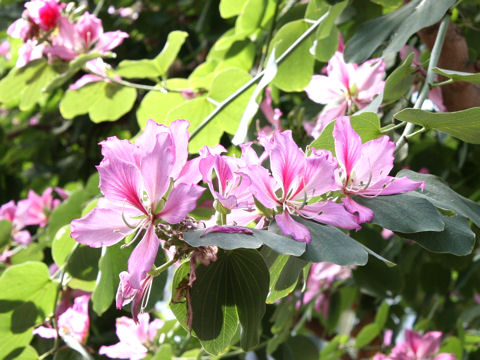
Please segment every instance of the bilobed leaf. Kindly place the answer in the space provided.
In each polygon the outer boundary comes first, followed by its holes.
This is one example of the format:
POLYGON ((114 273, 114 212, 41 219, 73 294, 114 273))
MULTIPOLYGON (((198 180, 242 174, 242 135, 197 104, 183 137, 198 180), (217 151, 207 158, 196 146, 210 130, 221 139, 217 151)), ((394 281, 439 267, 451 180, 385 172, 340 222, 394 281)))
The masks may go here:
POLYGON ((307 227, 311 235, 311 241, 307 246, 305 253, 301 257, 301 259, 313 262, 331 262, 340 265, 365 265, 368 259, 368 255, 363 246, 337 228, 332 226, 319 224, 296 216, 295 220, 307 227))
POLYGON ((424 191, 417 190, 409 193, 410 195, 425 198, 438 208, 446 210, 452 210, 457 214, 468 218, 480 228, 480 205, 473 201, 464 197, 457 193, 445 184, 441 178, 430 174, 422 174, 414 172, 410 170, 401 170, 397 175, 397 177, 401 177, 406 176, 410 179, 416 181, 425 181, 425 187, 424 191))
POLYGON ((466 142, 476 144, 480 144, 480 106, 468 109, 454 112, 444 113, 435 113, 418 109, 407 108, 395 114, 394 117, 399 120, 408 122, 423 126, 427 129, 434 129, 448 134, 466 142))
MULTIPOLYGON (((168 126, 174 121, 178 119, 184 119, 190 122, 189 132, 191 134, 210 113, 215 107, 214 105, 207 101, 205 97, 199 97, 192 100, 184 102, 173 108, 168 112, 166 120, 164 124, 168 126)), ((214 118, 209 124, 205 126, 197 136, 189 142, 189 153, 197 153, 203 145, 214 146, 218 144, 223 133, 223 129, 219 123, 218 118, 214 118)))
POLYGON ((266 26, 273 16, 275 7, 275 0, 247 0, 240 12, 235 25, 235 34, 241 35, 246 37, 250 35, 266 26))
POLYGON ((154 61, 156 66, 160 71, 163 75, 167 74, 169 68, 173 62, 176 58, 186 38, 188 37, 188 33, 183 31, 176 30, 169 33, 167 40, 161 52, 155 57, 154 61))
POLYGON ((106 83, 102 82, 97 82, 88 84, 77 90, 67 90, 59 104, 59 109, 62 116, 67 119, 72 119, 77 116, 88 113, 89 108, 95 104, 100 98, 99 94, 101 94, 104 90, 106 83))
POLYGON ((358 334, 356 338, 355 344, 358 349, 362 348, 367 345, 372 341, 378 336, 380 335, 382 328, 376 323, 371 323, 362 328, 362 329, 358 334))
POLYGON ((180 93, 174 92, 163 93, 158 91, 150 91, 143 99, 137 111, 137 121, 141 129, 144 129, 148 119, 152 119, 161 124, 165 123, 168 112, 175 107, 186 101, 180 93))
POLYGON ((442 215, 439 212, 429 201, 409 194, 396 194, 398 195, 380 196, 371 198, 355 197, 354 200, 364 206, 373 210, 374 214, 372 222, 385 228, 395 231, 406 233, 412 233, 428 231, 442 231, 445 226, 442 215))
POLYGON ((94 291, 93 290, 92 298, 93 310, 100 316, 109 308, 115 296, 119 282, 119 273, 127 270, 127 261, 133 249, 131 246, 121 250, 121 242, 111 246, 102 249, 102 254, 98 264, 99 268, 99 273, 94 291))
MULTIPOLYGON (((360 114, 351 116, 350 119, 352 127, 360 136, 363 143, 377 138, 381 136, 380 127, 380 121, 378 115, 372 112, 365 112, 360 114)), ((320 136, 310 144, 310 147, 318 149, 325 149, 335 153, 335 148, 334 144, 333 131, 335 122, 332 122, 325 128, 320 136)))
POLYGON ((140 60, 124 60, 120 62, 118 66, 115 70, 115 73, 123 78, 140 78, 156 78, 162 76, 163 74, 157 67, 154 61, 149 59, 144 59, 140 60))
POLYGON ((475 233, 470 228, 468 220, 461 216, 456 216, 452 217, 442 217, 445 224, 445 229, 440 232, 422 232, 411 234, 398 234, 401 236, 413 240, 426 249, 430 251, 442 253, 449 253, 455 255, 467 255, 471 253, 475 244, 475 233))
POLYGON ((455 81, 463 81, 472 83, 478 85, 480 85, 480 73, 472 73, 462 72, 435 67, 433 70, 436 73, 451 79, 455 81))
POLYGON ((111 83, 106 83, 103 93, 97 94, 100 99, 89 108, 89 115, 91 120, 96 123, 104 121, 112 121, 116 120, 128 112, 132 108, 137 96, 136 89, 111 83))
POLYGON ((37 103, 41 101, 42 97, 46 97, 42 90, 57 74, 52 66, 51 66, 45 62, 33 73, 31 78, 26 80, 24 89, 21 94, 20 99, 19 108, 23 111, 31 109, 37 103))
POLYGON ((380 306, 375 317, 375 323, 380 327, 378 328, 383 329, 388 318, 389 310, 389 306, 384 300, 380 306))
POLYGON ((187 243, 194 247, 214 245, 226 250, 230 250, 242 248, 251 249, 256 249, 265 244, 279 253, 297 256, 301 255, 305 250, 305 244, 301 242, 296 241, 291 238, 271 231, 253 229, 249 229, 253 234, 235 233, 225 233, 217 232, 204 235, 204 230, 195 230, 184 233, 184 238, 187 243))
POLYGON ((411 36, 421 29, 434 24, 442 18, 451 6, 455 5, 455 0, 414 0, 394 11, 369 21, 362 25, 346 45, 344 54, 347 62, 361 63, 367 60, 374 52, 379 47, 388 39, 388 45, 383 52, 383 56, 393 53, 398 52, 411 36))
MULTIPOLYGON (((246 351, 258 343, 260 324, 265 311, 265 301, 268 293, 269 277, 268 269, 261 256, 256 250, 244 249, 238 249, 227 252, 220 252, 217 260, 208 266, 198 265, 196 272, 197 277, 190 292, 193 319, 192 323, 193 333, 200 341, 205 350, 213 354, 219 354, 223 352, 230 346, 237 331, 238 323, 241 328, 240 346, 246 351)), ((172 289, 174 296, 178 293, 180 283, 187 278, 189 266, 187 262, 176 270, 173 282, 172 289)), ((170 304, 172 310, 179 321, 186 329, 187 305, 184 301, 170 304)))
POLYGON ((237 15, 241 12, 242 8, 247 1, 248 0, 221 0, 219 5, 220 15, 224 18, 229 18, 237 15))
POLYGON ((12 223, 5 219, 4 220, 0 220, 0 249, 9 243, 11 238, 12 223))
MULTIPOLYGON (((301 91, 309 84, 313 75, 314 57, 310 52, 313 42, 313 36, 310 36, 301 43, 278 67, 278 72, 272 84, 277 87, 286 92, 301 91)), ((279 56, 309 28, 309 24, 302 20, 297 20, 285 24, 276 34, 272 40, 271 49, 275 48, 275 53, 279 56)))
MULTIPOLYGON (((218 73, 213 80, 210 91, 207 96, 217 102, 220 103, 249 81, 251 77, 246 71, 235 68, 229 68, 218 73)), ((232 134, 236 133, 241 118, 254 91, 254 87, 251 87, 225 107, 215 118, 215 120, 225 132, 232 134)))
POLYGON ((267 247, 263 247, 260 251, 270 272, 270 278, 269 293, 267 299, 267 303, 273 303, 291 293, 295 288, 301 273, 307 262, 293 256, 280 254, 267 247))
POLYGON ((0 358, 4 358, 13 351, 18 356, 29 343, 32 337, 32 331, 34 327, 42 323, 47 317, 51 315, 54 309, 54 303, 56 291, 56 284, 50 280, 48 269, 44 263, 36 262, 26 262, 19 265, 11 266, 4 272, 0 278, 0 358))
POLYGON ((64 264, 66 259, 74 247, 76 242, 71 236, 70 223, 61 227, 57 232, 54 237, 52 244, 52 257, 55 262, 59 267, 64 264))
POLYGON ((63 226, 70 223, 71 220, 81 217, 82 208, 84 203, 88 198, 85 197, 88 196, 84 190, 78 190, 70 195, 68 199, 63 202, 56 208, 52 212, 50 216, 49 221, 47 228, 47 234, 49 238, 53 240, 59 229, 63 226))
MULTIPOLYGON (((98 266, 98 262, 100 258, 101 254, 101 248, 93 248, 83 245, 79 245, 74 251, 70 257, 68 263, 66 267, 66 271, 75 279, 84 282, 95 282, 99 270, 98 266)), ((77 282, 77 286, 70 286, 77 288, 83 288, 82 284, 83 285, 88 285, 77 282)))
POLYGON ((393 71, 387 78, 385 82, 385 87, 383 97, 385 103, 390 103, 395 101, 402 97, 408 90, 411 87, 414 77, 413 73, 415 70, 411 65, 414 58, 414 53, 411 53, 402 63, 402 64, 393 71))

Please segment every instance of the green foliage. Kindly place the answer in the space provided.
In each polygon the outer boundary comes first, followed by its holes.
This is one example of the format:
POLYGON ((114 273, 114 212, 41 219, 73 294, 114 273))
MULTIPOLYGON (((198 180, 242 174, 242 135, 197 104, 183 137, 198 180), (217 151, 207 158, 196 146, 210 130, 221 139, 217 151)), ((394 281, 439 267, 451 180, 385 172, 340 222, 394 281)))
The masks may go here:
POLYGON ((362 25, 355 34, 348 42, 345 49, 345 58, 347 62, 361 63, 368 59, 375 51, 379 47, 388 39, 388 45, 383 51, 383 56, 399 51, 411 36, 419 30, 423 28, 434 24, 442 18, 450 7, 454 5, 455 0, 414 0, 390 13, 374 19, 362 25))
POLYGON ((444 69, 436 67, 432 70, 436 73, 451 79, 455 81, 464 81, 472 83, 478 85, 480 85, 480 74, 478 73, 468 73, 444 69))
MULTIPOLYGON (((0 321, 0 356, 5 359, 8 356, 15 357, 14 354, 19 355, 30 342, 33 328, 38 325, 53 312, 56 287, 55 283, 50 280, 47 266, 43 263, 37 262, 27 262, 22 264, 10 267, 4 272, 0 278, 0 321)), ((28 350, 27 356, 32 351, 28 350)))
POLYGON ((11 236, 12 227, 12 223, 10 221, 6 220, 0 220, 0 249, 2 248, 9 243, 11 236))
POLYGON ((414 58, 414 54, 412 52, 402 63, 402 64, 393 71, 387 78, 385 82, 385 87, 383 95, 383 99, 384 103, 391 103, 399 99, 411 88, 414 77, 414 73, 415 69, 411 65, 414 58))
MULTIPOLYGON (((269 282, 269 272, 261 256, 256 250, 242 249, 237 249, 232 251, 219 254, 217 261, 206 267, 202 265, 198 266, 196 273, 197 277, 191 289, 184 290, 187 303, 171 303, 170 307, 181 324, 187 328, 188 318, 191 317, 191 324, 194 334, 201 342, 205 350, 213 354, 222 354, 231 344, 237 332, 237 328, 240 324, 240 346, 245 350, 257 345, 259 337, 259 326, 265 311, 265 301, 267 297, 269 282), (191 305, 191 314, 186 310, 191 305)), ((178 293, 180 283, 185 279, 188 272, 188 264, 184 264, 176 271, 172 286, 172 294, 178 293)))
POLYGON ((447 113, 435 113, 418 109, 405 109, 399 112, 394 115, 396 119, 420 125, 428 129, 432 129, 439 130, 466 142, 476 144, 480 144, 480 108, 476 107, 460 111, 447 113))

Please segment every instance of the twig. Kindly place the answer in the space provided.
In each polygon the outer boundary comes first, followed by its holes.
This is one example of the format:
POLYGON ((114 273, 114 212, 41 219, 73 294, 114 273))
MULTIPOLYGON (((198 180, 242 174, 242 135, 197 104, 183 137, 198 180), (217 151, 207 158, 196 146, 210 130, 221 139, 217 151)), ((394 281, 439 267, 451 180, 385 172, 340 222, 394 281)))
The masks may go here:
MULTIPOLYGON (((427 96, 430 89, 430 85, 433 84, 433 80, 435 73, 433 72, 433 68, 436 67, 438 62, 445 38, 446 33, 448 28, 449 21, 449 17, 445 16, 441 22, 434 45, 432 51, 427 72, 426 79, 422 88, 414 105, 413 109, 420 109, 423 103, 427 96)), ((396 144, 396 148, 395 152, 399 151, 407 141, 407 136, 412 133, 416 125, 412 123, 408 123, 399 139, 397 140, 396 144)))
MULTIPOLYGON (((200 131, 219 113, 229 104, 253 85, 263 77, 265 70, 263 70, 232 94, 222 101, 200 124, 192 133, 190 137, 190 140, 197 136, 200 131)), ((328 16, 329 12, 327 12, 321 17, 317 20, 288 48, 280 55, 276 61, 277 65, 280 65, 299 45, 309 37, 327 16, 328 16)))

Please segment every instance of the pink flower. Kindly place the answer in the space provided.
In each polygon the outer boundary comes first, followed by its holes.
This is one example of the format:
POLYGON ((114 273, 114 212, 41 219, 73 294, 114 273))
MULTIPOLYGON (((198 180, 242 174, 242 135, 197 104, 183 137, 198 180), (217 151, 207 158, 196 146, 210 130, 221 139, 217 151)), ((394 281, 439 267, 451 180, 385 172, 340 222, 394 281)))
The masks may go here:
POLYGON ((116 299, 116 305, 117 309, 120 309, 127 304, 131 303, 131 311, 134 321, 138 323, 138 315, 139 309, 142 313, 146 305, 147 305, 151 289, 153 278, 152 276, 148 275, 141 281, 141 289, 136 289, 131 286, 129 282, 131 277, 125 270, 119 274, 120 282, 117 290, 116 299))
POLYGON ((104 32, 101 20, 92 14, 85 12, 76 24, 71 23, 66 17, 60 17, 59 35, 54 40, 52 46, 46 47, 45 52, 54 56, 56 56, 68 61, 72 60, 82 53, 97 52, 105 54, 121 44, 125 38, 128 38, 128 34, 122 31, 104 32))
POLYGON ((273 109, 272 104, 271 88, 267 87, 265 90, 266 95, 264 100, 260 103, 260 108, 264 114, 267 120, 271 125, 271 127, 267 126, 262 129, 265 133, 269 134, 275 130, 280 131, 282 130, 281 122, 280 119, 283 114, 280 109, 277 108, 273 109))
POLYGON ((137 323, 126 317, 121 317, 116 320, 116 334, 120 341, 114 345, 108 346, 101 346, 99 350, 99 355, 104 355, 110 358, 114 358, 136 360, 142 359, 147 356, 149 348, 152 344, 159 329, 163 328, 164 320, 156 319, 149 323, 149 313, 139 314, 137 323))
MULTIPOLYGON (((97 58, 86 62, 85 67, 89 70, 95 74, 88 74, 84 75, 80 78, 74 83, 69 86, 69 90, 77 90, 86 85, 93 82, 105 81, 110 83, 112 81, 105 77, 108 77, 107 71, 112 67, 104 62, 102 58, 97 58), (94 75, 96 74, 102 75, 103 76, 94 75)), ((121 80, 120 76, 115 76, 115 80, 121 80)))
POLYGON ((7 40, 5 40, 1 42, 0 47, 0 55, 5 57, 6 60, 10 60, 10 47, 11 49, 10 42, 7 40))
POLYGON ((314 75, 311 81, 305 90, 309 98, 314 102, 326 105, 319 115, 315 125, 310 135, 317 138, 326 126, 335 119, 346 114, 365 107, 373 100, 374 96, 382 92, 385 84, 386 83, 382 80, 385 74, 385 62, 381 59, 371 59, 360 65, 345 63, 342 52, 337 51, 330 60, 327 67, 327 72, 328 76, 320 75, 314 75))
POLYGON ((400 343, 396 344, 389 355, 377 354, 373 359, 380 360, 457 360, 456 356, 452 354, 444 353, 437 354, 441 344, 442 333, 438 331, 429 332, 422 336, 415 332, 407 329, 405 332, 405 341, 400 343))
POLYGON ((303 225, 293 220, 292 215, 297 215, 323 223, 352 229, 359 228, 354 217, 345 210, 342 204, 335 203, 326 199, 326 193, 335 189, 334 171, 337 165, 330 152, 322 150, 313 149, 310 156, 306 156, 293 141, 291 130, 278 133, 274 133, 271 143, 265 143, 266 151, 270 156, 271 177, 267 169, 258 164, 248 166, 240 172, 249 178, 251 183, 251 191, 259 203, 274 213, 275 221, 284 234, 292 236, 295 240, 309 242, 311 238, 308 229, 303 225))
MULTIPOLYGON (((75 298, 74 304, 58 316, 58 323, 57 321, 60 336, 65 339, 69 338, 74 340, 79 343, 85 343, 88 335, 89 326, 88 303, 91 295, 83 295, 75 298)), ((41 326, 33 330, 33 334, 36 334, 44 338, 55 338, 57 334, 54 328, 41 326)))
POLYGON ((23 40, 25 42, 32 37, 33 24, 29 21, 23 18, 20 18, 15 21, 8 27, 7 32, 8 35, 14 38, 19 38, 23 40))
POLYGON ((424 182, 415 182, 406 177, 398 178, 388 176, 393 166, 395 144, 386 135, 362 144, 360 136, 352 129, 349 117, 341 117, 336 120, 333 132, 335 143, 336 156, 340 167, 336 174, 337 183, 347 197, 343 201, 347 209, 353 214, 357 214, 359 223, 370 221, 373 217, 373 211, 357 203, 352 199, 350 195, 358 195, 366 197, 382 195, 391 195, 411 191, 424 186, 424 182))
POLYGON ((42 58, 45 48, 45 44, 38 44, 37 40, 27 40, 20 48, 18 51, 18 56, 17 61, 15 66, 18 68, 22 67, 28 64, 30 62, 42 58))
POLYGON ((322 314, 326 318, 328 314, 330 295, 328 294, 328 290, 334 281, 339 280, 343 280, 347 278, 351 275, 351 270, 347 267, 342 267, 342 266, 327 262, 322 262, 318 263, 314 263, 311 268, 307 281, 307 290, 304 295, 303 299, 303 303, 306 304, 315 299, 315 307, 316 311, 322 314))
POLYGON ((27 10, 28 17, 44 31, 48 31, 52 29, 57 25, 60 15, 60 8, 57 0, 33 0, 25 3, 25 7, 27 10))
POLYGON ((97 168, 100 175, 100 188, 105 197, 98 201, 98 206, 82 218, 71 222, 71 235, 77 241, 92 247, 110 246, 120 241, 130 234, 137 233, 129 243, 133 244, 140 236, 140 241, 133 251, 128 262, 129 283, 132 288, 141 290, 143 281, 153 266, 160 242, 155 230, 156 226, 162 227, 164 223, 175 224, 179 223, 195 208, 197 200, 205 190, 199 186, 191 183, 189 179, 182 176, 188 155, 188 122, 181 120, 174 121, 169 128, 148 120, 144 134, 138 137, 135 144, 113 137, 101 142, 104 159, 97 168))
MULTIPOLYGON (((30 233, 26 230, 22 230, 26 224, 25 223, 25 214, 18 210, 17 206, 12 199, 11 201, 5 204, 0 207, 0 220, 9 220, 12 224, 12 234, 13 240, 17 243, 21 245, 26 245, 30 244, 32 240, 30 233)), ((5 254, 3 262, 8 258, 6 252, 5 254)))
POLYGON ((60 199, 54 199, 52 194, 53 188, 48 188, 39 196, 35 191, 31 190, 29 191, 27 199, 21 200, 18 203, 18 210, 24 217, 24 221, 25 225, 38 225, 41 227, 45 227, 48 221, 49 216, 52 210, 56 208, 60 203, 60 199))

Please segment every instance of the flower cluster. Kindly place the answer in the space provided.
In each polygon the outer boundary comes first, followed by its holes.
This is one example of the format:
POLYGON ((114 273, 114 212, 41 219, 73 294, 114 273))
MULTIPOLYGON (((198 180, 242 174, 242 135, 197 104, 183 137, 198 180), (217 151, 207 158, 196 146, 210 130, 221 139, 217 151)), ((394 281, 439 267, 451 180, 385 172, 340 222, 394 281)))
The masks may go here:
MULTIPOLYGON (((394 194, 413 190, 424 184, 407 179, 387 176, 393 166, 393 144, 386 136, 362 144, 359 135, 352 129, 348 116, 337 119, 334 130, 336 158, 329 151, 317 149, 305 153, 295 143, 289 130, 262 136, 258 139, 264 148, 263 154, 259 157, 250 143, 243 144, 241 158, 222 155, 225 150, 222 146, 201 149, 199 156, 188 161, 188 121, 178 120, 166 127, 149 120, 144 133, 137 138, 135 143, 113 137, 101 142, 103 159, 97 168, 100 175, 100 188, 104 197, 99 199, 97 207, 84 217, 71 222, 72 237, 81 243, 93 247, 110 246, 128 237, 128 246, 140 238, 128 261, 128 271, 120 274, 121 280, 117 295, 117 308, 132 301, 132 312, 137 320, 137 307, 148 297, 156 255, 161 242, 167 248, 175 244, 169 240, 172 234, 181 241, 181 231, 200 226, 186 217, 197 207, 197 201, 205 189, 196 184, 201 180, 207 185, 214 200, 213 204, 217 216, 205 222, 206 226, 220 225, 214 231, 228 232, 241 226, 252 226, 262 228, 271 221, 275 221, 283 233, 303 242, 311 242, 311 235, 307 227, 297 221, 298 217, 348 229, 360 229, 360 223, 371 220, 373 213, 354 201, 354 196, 373 196, 394 194), (269 168, 261 165, 268 160, 269 168)), ((216 259, 215 252, 208 256, 207 263, 216 259)), ((196 274, 191 274, 192 283, 196 274)))
POLYGON ((94 15, 86 12, 75 21, 73 12, 67 13, 65 4, 60 3, 56 0, 33 0, 26 3, 22 17, 11 24, 7 31, 10 36, 21 39, 25 42, 20 49, 16 66, 21 67, 34 60, 46 55, 51 59, 58 58, 69 61, 84 53, 94 52, 105 54, 121 44, 124 39, 128 37, 127 33, 120 31, 104 32, 101 20, 94 15))
MULTIPOLYGON (((4 204, 0 208, 0 220, 9 220, 12 224, 12 231, 11 233, 13 241, 18 245, 25 246, 32 242, 32 238, 30 232, 24 228, 27 226, 35 226, 46 227, 50 213, 60 204, 61 200, 53 196, 54 190, 64 200, 67 196, 66 192, 62 189, 58 187, 54 189, 49 187, 40 195, 32 190, 29 191, 26 199, 22 199, 16 203, 12 200, 4 204)), ((0 256, 0 261, 5 262, 15 251, 7 248, 0 256)))
POLYGON ((441 343, 442 333, 438 331, 429 332, 422 336, 415 332, 407 329, 405 332, 405 341, 397 343, 391 351, 389 355, 377 354, 373 357, 373 360, 456 360, 457 358, 455 355, 447 353, 438 353, 441 343))

